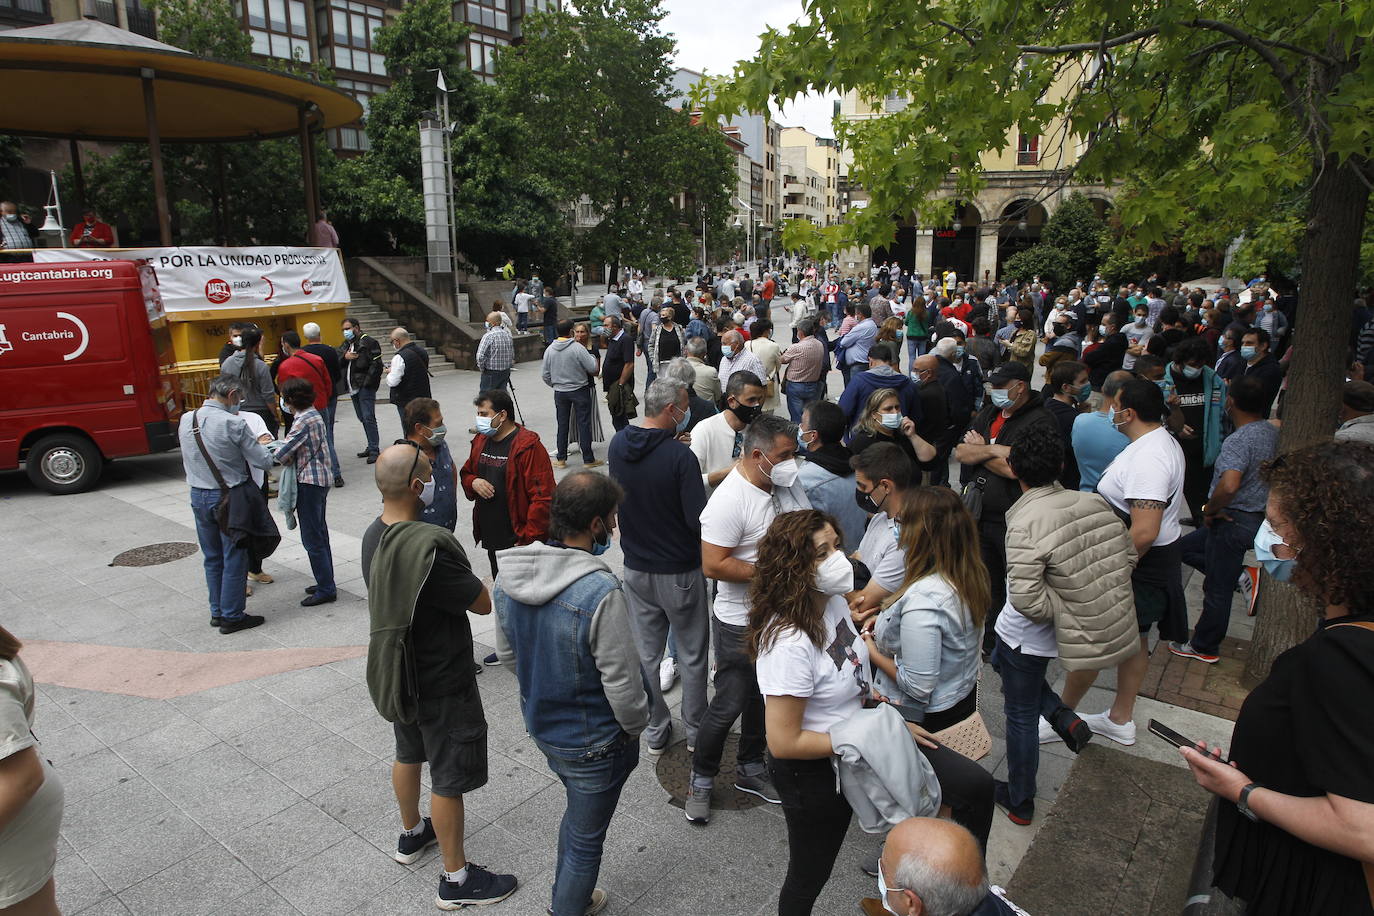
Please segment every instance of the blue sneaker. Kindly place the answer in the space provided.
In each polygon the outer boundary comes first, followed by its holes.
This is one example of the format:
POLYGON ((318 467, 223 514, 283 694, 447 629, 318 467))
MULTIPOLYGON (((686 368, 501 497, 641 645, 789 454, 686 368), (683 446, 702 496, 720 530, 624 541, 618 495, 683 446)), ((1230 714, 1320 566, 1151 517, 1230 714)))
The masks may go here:
POLYGON ((504 900, 513 894, 517 886, 517 879, 512 875, 495 874, 472 862, 467 863, 467 879, 461 884, 451 881, 441 875, 435 905, 442 910, 456 910, 469 905, 476 906, 492 904, 504 900))
POLYGON ((438 841, 430 818, 426 817, 422 819, 423 829, 419 834, 411 835, 403 833, 398 837, 397 849, 393 856, 396 861, 402 864, 412 864, 420 858, 424 850, 438 841))

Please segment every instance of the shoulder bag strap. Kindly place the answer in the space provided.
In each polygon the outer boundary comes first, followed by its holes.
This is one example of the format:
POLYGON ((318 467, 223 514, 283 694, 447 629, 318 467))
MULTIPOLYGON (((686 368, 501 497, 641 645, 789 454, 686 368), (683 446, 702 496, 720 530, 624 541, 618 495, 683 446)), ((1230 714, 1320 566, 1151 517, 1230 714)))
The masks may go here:
POLYGON ((199 423, 199 411, 193 413, 193 434, 200 451, 222 491, 227 492, 229 488, 216 464, 210 455, 203 441, 199 423))

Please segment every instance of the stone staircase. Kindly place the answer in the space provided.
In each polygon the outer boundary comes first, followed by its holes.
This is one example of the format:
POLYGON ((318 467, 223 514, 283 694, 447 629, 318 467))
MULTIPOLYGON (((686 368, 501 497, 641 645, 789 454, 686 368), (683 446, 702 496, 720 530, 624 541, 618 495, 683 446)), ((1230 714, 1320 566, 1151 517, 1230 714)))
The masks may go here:
MULTIPOLYGON (((384 364, 389 365, 392 350, 389 343, 391 331, 402 324, 367 295, 354 293, 351 298, 348 315, 357 319, 365 333, 371 336, 381 344, 384 364)), ((429 370, 432 375, 437 376, 457 371, 457 367, 437 349, 428 345, 424 339, 418 337, 413 340, 429 354, 429 370)))

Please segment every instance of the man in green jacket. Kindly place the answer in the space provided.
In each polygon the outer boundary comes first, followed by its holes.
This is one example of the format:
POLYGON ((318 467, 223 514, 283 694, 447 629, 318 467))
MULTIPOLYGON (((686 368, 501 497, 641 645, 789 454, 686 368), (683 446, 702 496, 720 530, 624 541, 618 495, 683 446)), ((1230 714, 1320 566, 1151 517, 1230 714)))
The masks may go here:
POLYGON ((376 482, 383 499, 383 512, 368 528, 362 539, 362 566, 369 593, 370 638, 366 679, 375 707, 395 727, 396 751, 392 780, 404 827, 393 857, 402 864, 414 863, 428 846, 438 842, 444 866, 435 902, 439 909, 451 910, 503 900, 514 892, 518 881, 511 875, 493 873, 466 859, 464 847, 464 796, 487 783, 487 728, 472 662, 472 635, 467 613, 490 614, 492 605, 488 591, 474 574, 463 548, 448 529, 418 520, 434 493, 433 470, 424 451, 408 443, 387 447, 376 462, 376 482), (430 763, 432 819, 420 816, 421 765, 430 763))

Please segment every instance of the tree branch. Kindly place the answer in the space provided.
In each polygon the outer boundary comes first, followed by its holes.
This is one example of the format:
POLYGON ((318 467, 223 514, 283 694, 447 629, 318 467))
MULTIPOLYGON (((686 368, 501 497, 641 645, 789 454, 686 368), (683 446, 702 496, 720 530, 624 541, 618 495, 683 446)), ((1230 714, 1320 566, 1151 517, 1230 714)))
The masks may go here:
POLYGON ((1099 41, 1050 46, 1020 45, 1017 49, 1024 53, 1032 53, 1046 55, 1056 55, 1094 51, 1102 51, 1125 44, 1136 42, 1144 38, 1152 37, 1161 31, 1161 27, 1150 27, 1099 41))

